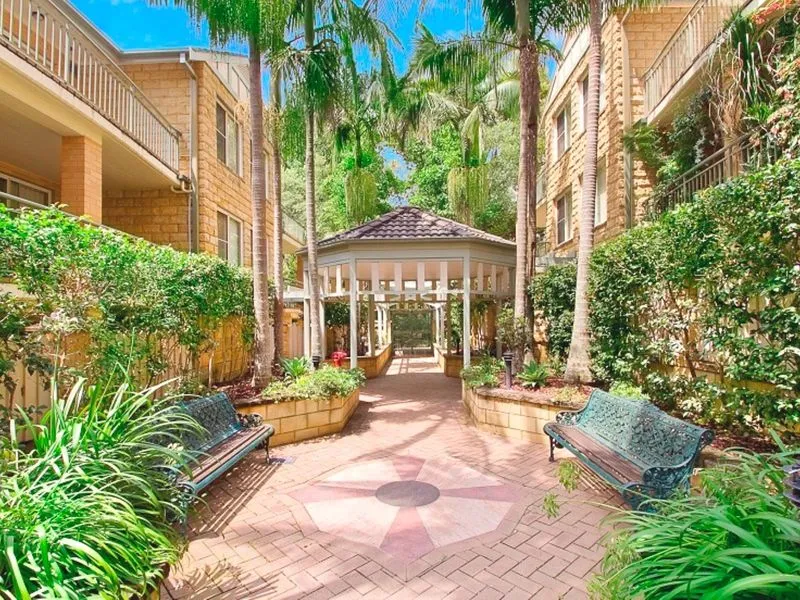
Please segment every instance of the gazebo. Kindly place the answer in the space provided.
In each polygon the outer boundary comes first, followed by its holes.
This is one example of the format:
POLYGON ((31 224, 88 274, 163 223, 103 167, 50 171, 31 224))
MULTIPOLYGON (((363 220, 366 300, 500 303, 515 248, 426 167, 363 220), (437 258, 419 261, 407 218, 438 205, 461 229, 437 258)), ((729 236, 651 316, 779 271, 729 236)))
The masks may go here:
MULTIPOLYGON (((447 305, 454 302, 463 304, 463 366, 469 366, 472 345, 471 308, 476 300, 487 301, 494 307, 513 294, 515 259, 515 243, 415 207, 405 206, 396 209, 369 222, 320 241, 318 245, 318 280, 320 284, 320 318, 322 325, 321 339, 323 348, 327 346, 325 338, 325 306, 335 302, 349 302, 350 365, 354 369, 358 364, 360 314, 366 317, 366 356, 373 357, 392 341, 392 311, 409 307, 431 312, 432 335, 439 352, 450 353, 446 331, 447 305)), ((303 290, 286 300, 302 301, 304 312, 304 346, 306 355, 310 356, 310 329, 308 316, 310 300, 306 247, 298 252, 303 271, 303 290)))

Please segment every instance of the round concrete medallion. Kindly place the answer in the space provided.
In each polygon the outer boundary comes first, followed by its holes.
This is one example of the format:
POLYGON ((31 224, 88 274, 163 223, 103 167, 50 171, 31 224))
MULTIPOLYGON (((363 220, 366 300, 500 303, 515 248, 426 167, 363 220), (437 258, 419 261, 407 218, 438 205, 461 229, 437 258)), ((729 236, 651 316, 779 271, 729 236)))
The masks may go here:
POLYGON ((383 485, 376 490, 376 498, 381 502, 392 506, 403 507, 415 507, 424 506, 432 503, 439 498, 440 492, 438 488, 430 484, 418 481, 395 481, 383 485))

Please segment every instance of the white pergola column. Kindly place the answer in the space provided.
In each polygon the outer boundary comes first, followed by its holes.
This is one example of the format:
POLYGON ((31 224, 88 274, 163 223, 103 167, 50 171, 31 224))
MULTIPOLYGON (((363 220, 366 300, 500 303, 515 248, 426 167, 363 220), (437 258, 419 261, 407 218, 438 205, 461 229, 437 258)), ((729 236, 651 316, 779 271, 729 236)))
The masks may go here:
POLYGON ((319 303, 320 327, 320 342, 322 353, 322 357, 323 361, 327 355, 327 330, 325 318, 325 301, 321 298, 319 303))
POLYGON ((466 367, 470 366, 471 360, 471 325, 470 321, 471 305, 470 301, 471 293, 471 279, 470 275, 471 263, 469 252, 464 256, 463 265, 463 333, 462 337, 463 355, 463 366, 466 367))
MULTIPOLYGON (((350 365, 352 369, 357 368, 358 364, 358 284, 356 270, 356 261, 354 258, 350 260, 349 268, 350 296, 350 365)), ((339 267, 339 273, 342 271, 339 267)))
POLYGON ((311 343, 310 312, 310 299, 304 299, 303 304, 303 344, 304 356, 309 359, 311 358, 311 343))
POLYGON ((368 340, 370 356, 374 357, 376 353, 377 337, 375 325, 375 299, 374 294, 370 294, 368 298, 368 340))
POLYGON ((342 296, 343 294, 342 266, 341 264, 336 266, 336 292, 335 292, 337 296, 342 296))

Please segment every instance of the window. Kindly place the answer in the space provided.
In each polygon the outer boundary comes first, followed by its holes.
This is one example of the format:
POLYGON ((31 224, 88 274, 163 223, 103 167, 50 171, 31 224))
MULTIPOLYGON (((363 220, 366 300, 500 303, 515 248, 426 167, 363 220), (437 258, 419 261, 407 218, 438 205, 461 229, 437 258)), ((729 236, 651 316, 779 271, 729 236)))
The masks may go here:
POLYGON ((595 226, 605 223, 607 219, 607 174, 606 159, 604 158, 598 163, 597 170, 595 209, 595 226))
POLYGON ((216 109, 217 156, 219 160, 225 164, 236 173, 240 175, 240 133, 239 126, 229 111, 221 104, 217 102, 216 109))
POLYGON ((557 161, 566 151, 569 147, 569 114, 567 108, 565 108, 555 117, 554 132, 555 155, 557 161))
MULTIPOLYGON (((0 173, 0 192, 7 193, 41 205, 50 205, 50 191, 40 187, 32 185, 12 177, 0 173)), ((3 199, 1 203, 11 208, 19 208, 20 204, 14 201, 3 199)))
POLYGON ((582 79, 579 85, 582 111, 581 114, 582 119, 581 122, 581 131, 585 131, 587 126, 588 116, 588 98, 589 80, 588 75, 582 79))
POLYGON ((242 226, 241 222, 221 212, 217 212, 217 234, 218 256, 232 265, 237 266, 241 266, 242 226))
POLYGON ((558 245, 570 240, 572 237, 572 208, 571 195, 568 193, 556 200, 557 224, 556 240, 558 245))
POLYGON ((604 111, 606 104, 606 71, 605 64, 601 62, 600 81, 600 88, 599 109, 600 114, 604 111))

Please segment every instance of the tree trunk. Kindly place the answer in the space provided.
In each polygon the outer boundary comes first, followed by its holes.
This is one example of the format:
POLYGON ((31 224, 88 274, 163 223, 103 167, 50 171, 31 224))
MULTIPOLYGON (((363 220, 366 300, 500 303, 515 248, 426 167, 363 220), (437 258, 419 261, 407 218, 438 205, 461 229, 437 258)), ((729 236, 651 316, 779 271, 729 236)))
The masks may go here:
POLYGON ((273 331, 269 320, 268 247, 266 227, 266 167, 264 155, 263 116, 263 104, 261 70, 261 55, 257 39, 251 38, 249 42, 250 114, 250 121, 252 148, 251 164, 252 172, 251 182, 252 228, 253 238, 252 261, 254 295, 255 329, 255 343, 253 385, 259 388, 266 386, 271 377, 273 354, 273 331))
POLYGON ((586 130, 586 143, 582 194, 580 212, 574 321, 565 377, 570 382, 590 382, 592 378, 589 350, 590 340, 588 294, 589 267, 594 238, 595 200, 596 192, 601 54, 601 39, 602 29, 601 0, 590 0, 590 41, 588 57, 588 104, 586 130))
POLYGON ((282 245, 283 237, 282 180, 282 165, 280 139, 281 83, 280 73, 278 69, 273 68, 271 74, 272 130, 273 147, 272 152, 272 170, 274 194, 273 215, 273 276, 276 293, 274 319, 275 359, 280 359, 283 354, 283 326, 284 290, 283 265, 284 261, 282 245))
MULTIPOLYGON (((529 288, 534 279, 536 267, 537 235, 537 199, 536 195, 539 173, 538 146, 541 84, 539 64, 540 58, 536 44, 531 44, 531 50, 533 67, 530 85, 531 107, 528 116, 528 145, 527 149, 532 155, 531 171, 527 211, 528 223, 528 251, 526 273, 527 278, 526 283, 529 288)), ((529 299, 527 314, 532 356, 536 358, 536 343, 534 334, 535 320, 535 307, 529 299)))
MULTIPOLYGON (((318 272, 315 190, 315 163, 314 146, 315 142, 314 121, 314 108, 308 96, 306 102, 305 128, 306 132, 305 164, 306 178, 305 183, 306 217, 308 264, 308 283, 310 295, 309 319, 310 321, 311 355, 324 358, 321 346, 320 299, 318 272)), ((314 19, 314 0, 304 0, 304 16, 305 44, 307 48, 313 47, 315 42, 314 19)))
MULTIPOLYGON (((528 213, 531 181, 530 177, 535 155, 535 140, 531 141, 530 134, 530 127, 532 116, 532 80, 536 67, 534 53, 530 38, 530 15, 529 0, 517 0, 516 5, 516 24, 519 49, 520 85, 520 152, 519 163, 516 232, 516 256, 514 310, 515 318, 525 318, 527 310, 526 289, 528 254, 527 232, 528 228, 528 213)), ((523 359, 524 347, 513 348, 515 368, 519 368, 523 359)))

